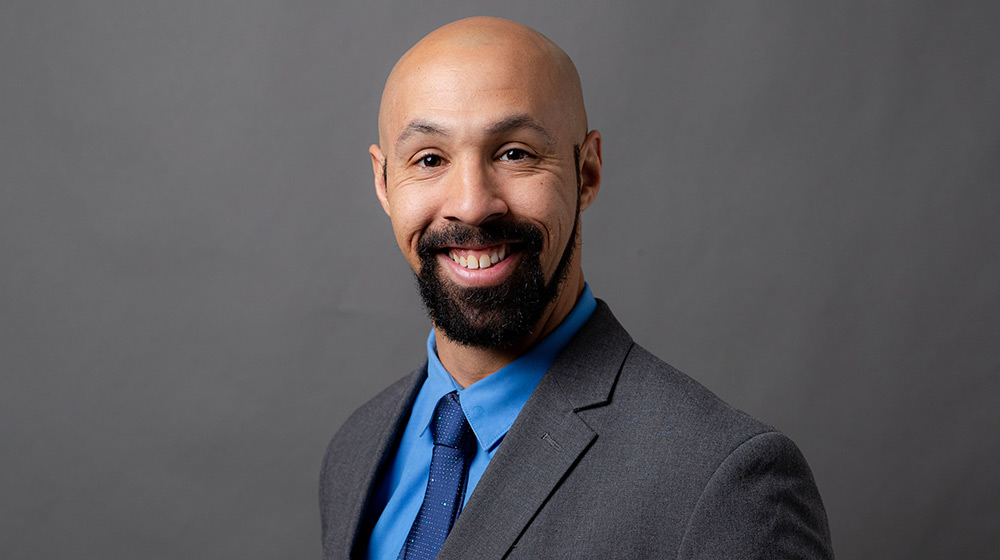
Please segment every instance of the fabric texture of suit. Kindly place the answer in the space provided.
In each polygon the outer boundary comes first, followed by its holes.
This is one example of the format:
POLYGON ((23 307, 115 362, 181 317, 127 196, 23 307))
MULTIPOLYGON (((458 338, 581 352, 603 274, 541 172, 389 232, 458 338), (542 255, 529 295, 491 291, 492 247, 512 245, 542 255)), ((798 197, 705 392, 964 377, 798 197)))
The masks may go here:
MULTIPOLYGON (((729 406, 704 387, 636 345, 601 301, 594 313, 552 365, 513 424, 462 511, 440 553, 438 559, 640 559, 644 558, 711 559, 833 558, 826 515, 808 465, 793 442, 775 429, 729 406)), ((365 510, 381 470, 391 455, 427 370, 424 366, 386 389, 353 414, 330 441, 323 463, 319 487, 324 560, 364 557, 357 535, 370 530, 364 521, 374 516, 365 510)))

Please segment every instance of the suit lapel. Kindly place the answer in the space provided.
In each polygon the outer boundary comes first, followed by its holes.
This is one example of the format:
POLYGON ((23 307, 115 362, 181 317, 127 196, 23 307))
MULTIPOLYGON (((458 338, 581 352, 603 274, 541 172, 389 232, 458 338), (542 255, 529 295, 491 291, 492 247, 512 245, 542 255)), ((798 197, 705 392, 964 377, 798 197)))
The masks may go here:
POLYGON ((437 559, 501 558, 507 553, 566 474, 587 450, 598 435, 579 418, 577 411, 608 402, 620 368, 633 342, 605 305, 600 300, 594 314, 563 351, 543 378, 504 439, 455 524, 437 559))
POLYGON ((366 511, 374 487, 382 468, 390 458, 390 454, 411 409, 413 400, 426 374, 426 365, 399 381, 382 395, 386 401, 385 407, 368 407, 374 413, 361 423, 372 427, 352 439, 353 461, 351 472, 364 474, 354 478, 355 482, 347 491, 337 507, 341 510, 330 514, 331 519, 347 521, 338 529, 333 527, 329 529, 339 532, 340 537, 333 539, 340 551, 338 557, 347 558, 360 551, 356 545, 359 534, 370 534, 371 527, 361 527, 367 518, 366 511))

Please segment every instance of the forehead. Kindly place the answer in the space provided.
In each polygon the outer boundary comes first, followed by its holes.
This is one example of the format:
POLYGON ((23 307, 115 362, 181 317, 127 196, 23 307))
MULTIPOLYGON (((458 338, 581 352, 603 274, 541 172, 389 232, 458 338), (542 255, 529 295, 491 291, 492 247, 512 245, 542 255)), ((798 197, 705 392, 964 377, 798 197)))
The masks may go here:
POLYGON ((565 111, 560 109, 560 83, 556 71, 536 55, 511 49, 479 49, 478 52, 464 52, 449 56, 445 53, 410 53, 386 90, 381 113, 380 131, 384 140, 393 141, 403 129, 413 122, 433 122, 451 130, 478 131, 512 115, 527 115, 555 133, 562 133, 567 126, 565 111))

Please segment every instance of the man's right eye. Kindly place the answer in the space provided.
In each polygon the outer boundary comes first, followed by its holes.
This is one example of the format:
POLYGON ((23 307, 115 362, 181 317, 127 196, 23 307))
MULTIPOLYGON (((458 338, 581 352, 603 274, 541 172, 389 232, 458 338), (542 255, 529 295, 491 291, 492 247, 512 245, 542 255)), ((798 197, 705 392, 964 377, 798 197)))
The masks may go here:
POLYGON ((433 154, 423 155, 417 162, 417 166, 426 167, 430 168, 440 166, 443 161, 441 157, 437 155, 433 154))

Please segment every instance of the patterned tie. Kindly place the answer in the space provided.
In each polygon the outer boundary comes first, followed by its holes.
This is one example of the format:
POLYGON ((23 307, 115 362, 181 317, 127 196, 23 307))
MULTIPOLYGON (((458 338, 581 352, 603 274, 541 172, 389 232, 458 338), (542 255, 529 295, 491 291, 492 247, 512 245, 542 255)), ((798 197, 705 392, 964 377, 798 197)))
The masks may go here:
POLYGON ((437 404, 430 425, 434 446, 427 487, 421 507, 398 556, 398 560, 433 560, 437 555, 458 515, 465 491, 465 481, 468 464, 475 445, 475 438, 462 410, 457 392, 451 392, 442 397, 437 404))

